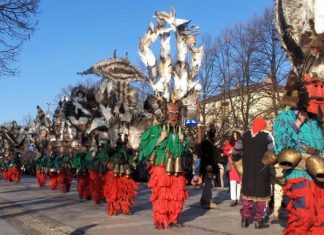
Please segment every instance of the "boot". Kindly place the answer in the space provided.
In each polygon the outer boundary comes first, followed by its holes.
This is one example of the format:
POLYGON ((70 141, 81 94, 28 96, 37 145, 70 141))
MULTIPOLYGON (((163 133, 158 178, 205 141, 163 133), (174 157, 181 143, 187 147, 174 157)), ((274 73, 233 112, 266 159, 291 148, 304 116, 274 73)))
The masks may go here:
POLYGON ((269 227, 270 226, 263 221, 265 220, 260 220, 262 221, 256 221, 255 224, 255 229, 260 229, 269 227))
POLYGON ((217 209, 217 204, 213 202, 211 202, 209 206, 211 210, 212 209, 217 209))
POLYGON ((238 205, 237 200, 232 200, 230 204, 231 207, 233 207, 237 205, 237 203, 238 205))
POLYGON ((205 209, 217 209, 217 204, 213 202, 204 201, 202 198, 200 201, 200 205, 205 209))
POLYGON ((241 227, 243 228, 247 228, 249 225, 248 219, 246 218, 242 218, 241 223, 241 227))

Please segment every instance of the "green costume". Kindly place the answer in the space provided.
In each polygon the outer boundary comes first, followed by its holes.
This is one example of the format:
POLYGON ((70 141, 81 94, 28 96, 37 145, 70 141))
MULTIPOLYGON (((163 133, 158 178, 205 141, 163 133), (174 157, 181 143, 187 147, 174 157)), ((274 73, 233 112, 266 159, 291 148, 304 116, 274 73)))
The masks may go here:
POLYGON ((187 151, 189 150, 189 144, 187 139, 184 134, 184 139, 183 143, 180 141, 178 131, 174 134, 168 133, 167 137, 158 145, 157 144, 163 129, 160 125, 153 125, 146 130, 141 137, 141 141, 139 159, 141 161, 147 161, 154 150, 156 155, 156 159, 154 165, 159 165, 161 164, 165 165, 167 161, 167 152, 172 154, 173 160, 183 155, 187 151))

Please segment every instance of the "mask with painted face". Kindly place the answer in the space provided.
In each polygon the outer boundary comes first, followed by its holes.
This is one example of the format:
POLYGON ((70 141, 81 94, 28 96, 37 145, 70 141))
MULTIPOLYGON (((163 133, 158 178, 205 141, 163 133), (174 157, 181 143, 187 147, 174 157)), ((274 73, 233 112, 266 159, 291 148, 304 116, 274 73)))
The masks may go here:
POLYGON ((179 102, 173 103, 171 102, 167 104, 167 121, 169 125, 175 126, 179 123, 180 115, 180 104, 179 102))
POLYGON ((316 75, 312 76, 311 77, 309 74, 304 77, 306 89, 307 89, 309 101, 307 109, 308 112, 315 114, 323 114, 324 112, 324 81, 319 80, 317 76, 316 75))

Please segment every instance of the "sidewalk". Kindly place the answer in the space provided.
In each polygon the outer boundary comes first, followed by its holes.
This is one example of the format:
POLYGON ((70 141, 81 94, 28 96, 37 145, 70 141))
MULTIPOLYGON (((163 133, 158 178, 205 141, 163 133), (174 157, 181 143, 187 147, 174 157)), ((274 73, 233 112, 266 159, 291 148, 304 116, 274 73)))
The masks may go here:
MULTIPOLYGON (((73 182, 71 192, 64 194, 58 191, 51 191, 47 187, 42 189, 38 188, 35 178, 29 177, 24 177, 19 185, 0 180, 0 235, 19 234, 51 234, 55 235, 66 234, 89 234, 93 235, 110 234, 116 234, 120 235, 129 234, 165 234, 169 235, 188 234, 192 235, 197 234, 238 234, 242 235, 255 234, 281 234, 284 228, 278 223, 270 224, 269 228, 258 230, 254 230, 254 223, 244 230, 240 226, 240 220, 239 207, 230 207, 229 193, 227 189, 216 188, 213 193, 216 201, 219 205, 219 208, 215 210, 207 210, 200 207, 199 204, 201 189, 196 189, 189 186, 188 190, 190 197, 186 202, 182 213, 179 220, 179 225, 175 226, 170 229, 160 230, 156 230, 153 225, 150 198, 151 190, 147 188, 146 184, 140 185, 133 210, 134 214, 132 215, 106 216, 106 204, 96 205, 91 201, 85 201, 79 200, 76 191, 76 181, 73 182)), ((283 224, 285 221, 278 221, 283 224)))

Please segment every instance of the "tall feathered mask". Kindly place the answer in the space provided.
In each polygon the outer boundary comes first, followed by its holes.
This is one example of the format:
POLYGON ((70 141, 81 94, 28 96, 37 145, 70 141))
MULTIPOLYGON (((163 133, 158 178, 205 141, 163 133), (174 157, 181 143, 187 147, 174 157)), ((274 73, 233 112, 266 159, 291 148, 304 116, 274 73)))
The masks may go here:
POLYGON ((145 106, 148 111, 155 114, 162 122, 165 118, 165 113, 166 103, 170 102, 175 103, 181 100, 187 100, 181 104, 187 106, 185 113, 194 113, 189 110, 197 110, 195 105, 197 97, 195 93, 201 89, 199 82, 195 79, 198 73, 201 64, 203 53, 203 46, 196 47, 196 37, 198 27, 194 25, 190 26, 190 20, 180 19, 176 18, 175 10, 171 9, 170 13, 162 12, 156 12, 154 16, 157 22, 155 24, 151 22, 148 29, 140 40, 139 49, 139 53, 141 60, 147 68, 150 83, 155 95, 147 98, 145 106), (170 53, 171 48, 170 41, 173 34, 176 41, 176 60, 172 61, 170 53), (155 56, 151 48, 154 42, 160 39, 160 56, 155 56))

